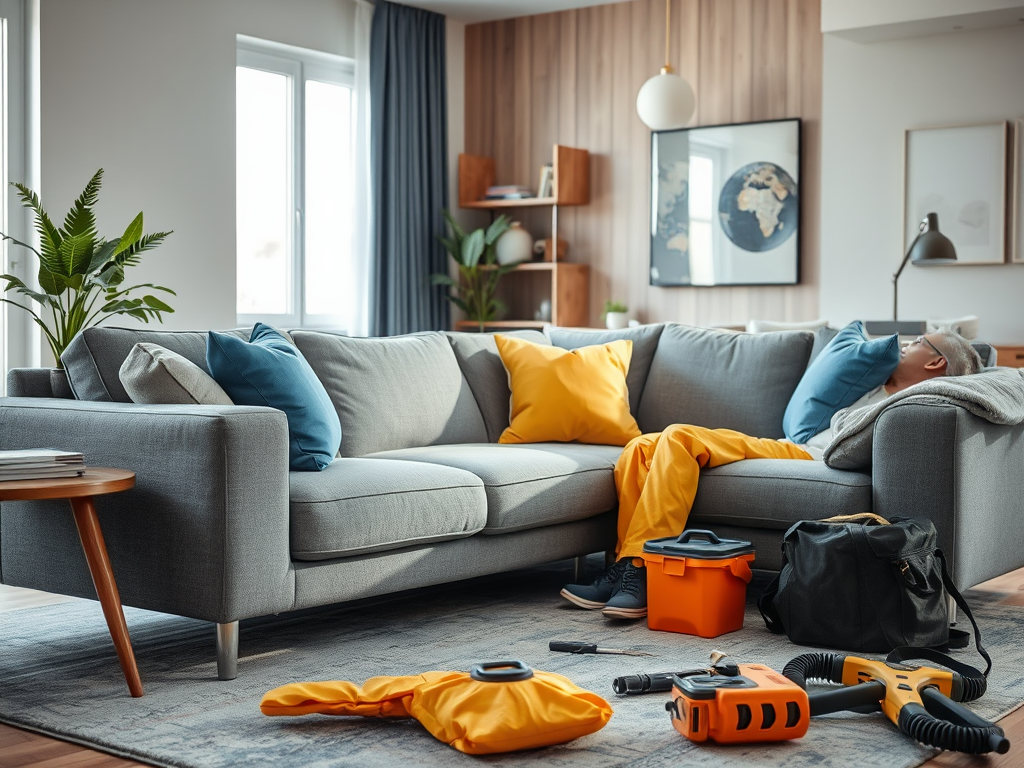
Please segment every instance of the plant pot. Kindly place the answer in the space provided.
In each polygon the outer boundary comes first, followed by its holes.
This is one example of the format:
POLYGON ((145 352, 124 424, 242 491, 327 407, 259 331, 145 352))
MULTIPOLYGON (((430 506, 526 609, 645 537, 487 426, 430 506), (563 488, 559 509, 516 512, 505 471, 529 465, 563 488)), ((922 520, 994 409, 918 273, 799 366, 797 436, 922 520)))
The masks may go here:
POLYGON ((610 330, 616 330, 625 329, 628 325, 629 317, 628 312, 607 312, 605 318, 606 328, 610 330))
POLYGON ((62 368, 50 368, 50 384, 53 398, 70 399, 76 399, 71 387, 67 375, 66 370, 62 368))

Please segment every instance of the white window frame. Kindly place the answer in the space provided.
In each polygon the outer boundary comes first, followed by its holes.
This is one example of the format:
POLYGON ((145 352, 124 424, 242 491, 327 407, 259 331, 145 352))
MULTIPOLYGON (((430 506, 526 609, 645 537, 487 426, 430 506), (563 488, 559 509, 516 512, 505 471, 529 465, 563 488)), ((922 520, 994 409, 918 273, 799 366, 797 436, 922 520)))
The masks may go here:
POLYGON ((261 70, 287 76, 289 80, 291 165, 290 192, 290 206, 293 212, 289 222, 289 238, 292 247, 289 274, 289 304, 291 311, 284 314, 248 314, 236 313, 237 323, 241 326, 253 325, 257 321, 280 327, 328 328, 344 332, 342 315, 309 314, 305 310, 305 259, 304 226, 305 196, 305 85, 308 80, 345 86, 355 90, 354 61, 348 58, 237 34, 236 66, 261 70))

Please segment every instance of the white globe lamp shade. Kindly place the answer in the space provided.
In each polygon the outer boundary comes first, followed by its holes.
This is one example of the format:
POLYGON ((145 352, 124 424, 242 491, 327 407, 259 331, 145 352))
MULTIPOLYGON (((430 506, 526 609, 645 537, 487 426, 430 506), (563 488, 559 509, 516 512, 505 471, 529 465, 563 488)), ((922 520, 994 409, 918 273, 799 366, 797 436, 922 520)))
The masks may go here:
POLYGON ((656 131, 682 128, 689 122, 694 112, 695 104, 694 92, 687 81, 667 68, 663 68, 660 74, 647 80, 638 93, 636 106, 639 117, 650 129, 656 131))

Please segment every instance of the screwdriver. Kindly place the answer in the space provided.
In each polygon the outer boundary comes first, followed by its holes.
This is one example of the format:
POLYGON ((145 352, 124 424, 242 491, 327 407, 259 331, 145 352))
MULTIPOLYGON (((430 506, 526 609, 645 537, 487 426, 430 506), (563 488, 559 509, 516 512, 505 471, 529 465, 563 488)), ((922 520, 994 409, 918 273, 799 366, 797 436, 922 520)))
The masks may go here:
POLYGON ((549 646, 549 651, 564 652, 576 654, 610 654, 640 656, 652 656, 655 654, 629 649, 616 649, 599 647, 595 644, 582 641, 550 641, 549 646))

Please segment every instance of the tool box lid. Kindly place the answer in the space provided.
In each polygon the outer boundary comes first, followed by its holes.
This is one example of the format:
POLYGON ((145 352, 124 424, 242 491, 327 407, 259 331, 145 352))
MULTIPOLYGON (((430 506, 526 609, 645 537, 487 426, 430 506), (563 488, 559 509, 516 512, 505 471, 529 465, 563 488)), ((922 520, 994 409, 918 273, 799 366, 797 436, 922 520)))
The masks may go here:
POLYGON ((646 541, 643 552, 674 557, 683 557, 708 560, 717 559, 725 559, 754 553, 754 546, 748 541, 720 538, 710 530, 688 529, 677 537, 668 537, 646 541))

